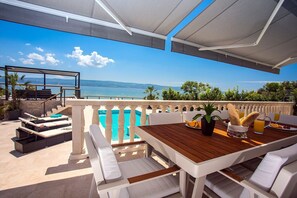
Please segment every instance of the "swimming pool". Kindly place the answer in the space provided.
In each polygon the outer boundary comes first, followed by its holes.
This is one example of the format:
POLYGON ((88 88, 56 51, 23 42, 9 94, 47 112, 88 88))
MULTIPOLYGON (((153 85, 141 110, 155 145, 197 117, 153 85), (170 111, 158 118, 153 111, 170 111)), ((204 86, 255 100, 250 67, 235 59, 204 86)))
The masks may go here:
MULTIPOLYGON (((119 110, 112 110, 112 139, 113 141, 117 141, 118 139, 118 126, 119 128, 118 122, 119 114, 119 110)), ((124 140, 126 140, 130 139, 128 126, 129 127, 130 125, 130 116, 131 110, 124 110, 124 140)), ((105 129, 106 127, 106 110, 99 110, 98 113, 100 122, 105 129)), ((135 126, 139 126, 140 124, 141 116, 141 112, 137 110, 135 110, 135 126)), ((136 134, 135 137, 136 138, 137 138, 136 134)))

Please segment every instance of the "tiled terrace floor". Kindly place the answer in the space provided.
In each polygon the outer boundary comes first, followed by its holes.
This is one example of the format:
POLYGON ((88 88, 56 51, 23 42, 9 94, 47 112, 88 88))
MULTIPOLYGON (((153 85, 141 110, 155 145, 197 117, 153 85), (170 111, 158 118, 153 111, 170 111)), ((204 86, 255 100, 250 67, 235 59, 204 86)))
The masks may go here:
MULTIPOLYGON (((22 154, 14 150, 14 144, 11 138, 15 137, 15 129, 21 124, 17 121, 11 122, 0 122, 0 158, 0 197, 23 197, 38 198, 42 197, 57 198, 67 197, 76 198, 88 197, 92 176, 89 160, 73 161, 68 161, 69 155, 71 151, 72 142, 71 141, 50 147, 34 152, 27 154, 22 154)), ((133 158, 142 157, 144 154, 144 150, 139 150, 126 153, 117 154, 118 161, 121 161, 133 158)))

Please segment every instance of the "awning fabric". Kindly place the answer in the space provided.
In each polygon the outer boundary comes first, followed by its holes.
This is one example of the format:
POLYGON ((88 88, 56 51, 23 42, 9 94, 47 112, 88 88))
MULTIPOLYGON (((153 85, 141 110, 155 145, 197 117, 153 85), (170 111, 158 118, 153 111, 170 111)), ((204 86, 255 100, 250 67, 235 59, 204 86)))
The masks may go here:
POLYGON ((23 3, 27 3, 69 13, 118 25, 114 19, 93 0, 64 0, 60 1, 54 0, 0 0, 0 19, 30 25, 68 32, 114 40, 161 49, 165 49, 165 41, 167 34, 181 22, 200 2, 199 0, 151 0, 147 1, 131 0, 119 1, 121 0, 113 0, 103 1, 121 20, 128 28, 132 28, 141 30, 136 33, 132 31, 132 37, 124 30, 97 24, 79 21, 80 20, 67 19, 67 14, 63 17, 30 10, 30 6, 26 9, 12 4, 12 2, 16 4, 23 3), (146 32, 144 35, 141 31, 146 32), (152 33, 152 35, 146 33, 152 33))
MULTIPOLYGON (((277 64, 290 57, 297 57, 297 4, 296 0, 286 0, 274 18, 259 44, 253 47, 249 47, 217 50, 211 51, 199 51, 199 47, 207 47, 238 44, 245 44, 255 42, 277 4, 279 2, 275 0, 216 0, 191 22, 174 36, 172 40, 172 51, 176 52, 223 62, 273 73, 279 73, 279 68, 272 69, 277 64)), ((282 64, 282 66, 297 62, 296 58, 282 64)))

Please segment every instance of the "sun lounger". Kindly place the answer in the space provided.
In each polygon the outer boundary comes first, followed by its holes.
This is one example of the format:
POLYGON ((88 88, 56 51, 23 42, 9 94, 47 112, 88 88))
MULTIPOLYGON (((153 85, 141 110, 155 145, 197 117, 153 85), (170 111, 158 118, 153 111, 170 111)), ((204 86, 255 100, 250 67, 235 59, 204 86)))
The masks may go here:
POLYGON ((55 129, 45 131, 41 132, 36 131, 31 129, 29 129, 25 127, 20 127, 18 128, 25 132, 29 134, 33 134, 39 136, 43 138, 49 138, 55 136, 56 136, 67 133, 71 133, 72 131, 72 127, 67 127, 55 129))
POLYGON ((71 122, 67 120, 63 120, 51 122, 37 123, 32 122, 23 118, 19 117, 19 119, 22 123, 22 126, 39 132, 48 130, 53 129, 69 126, 71 125, 71 122))
POLYGON ((51 122, 55 121, 68 120, 69 118, 68 116, 62 115, 59 117, 37 117, 28 113, 25 112, 24 114, 28 116, 32 119, 33 119, 32 122, 37 123, 51 122))
POLYGON ((34 130, 23 127, 19 127, 17 130, 18 133, 22 133, 22 138, 20 138, 14 141, 15 145, 15 150, 16 150, 22 153, 27 153, 41 149, 68 141, 72 139, 72 129, 71 127, 67 127, 49 130, 41 132, 35 131, 34 130))

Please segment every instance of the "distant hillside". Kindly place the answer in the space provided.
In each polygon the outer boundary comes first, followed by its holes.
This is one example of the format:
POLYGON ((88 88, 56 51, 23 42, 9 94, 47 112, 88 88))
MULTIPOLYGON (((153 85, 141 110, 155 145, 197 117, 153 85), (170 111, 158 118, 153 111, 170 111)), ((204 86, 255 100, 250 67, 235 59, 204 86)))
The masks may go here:
MULTIPOLYGON (((158 90, 168 89, 170 87, 168 86, 164 86, 152 84, 146 84, 134 83, 122 82, 110 81, 90 80, 81 80, 81 86, 99 87, 103 87, 122 88, 130 88, 141 89, 145 89, 149 86, 153 86, 158 90)), ((46 83, 48 84, 55 85, 69 85, 74 86, 74 78, 73 80, 69 79, 63 79, 53 78, 49 78, 51 79, 46 79, 46 83)), ((30 83, 35 84, 43 84, 43 78, 25 78, 25 81, 30 81, 30 83)), ((180 90, 180 87, 171 87, 174 88, 176 90, 180 90)), ((3 81, 3 79, 0 80, 3 81)))

